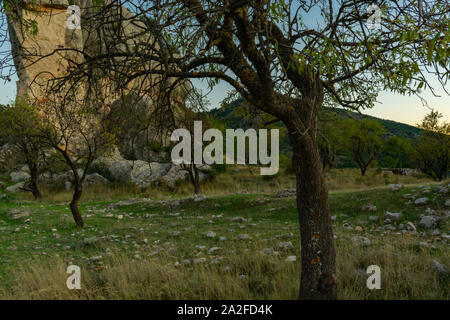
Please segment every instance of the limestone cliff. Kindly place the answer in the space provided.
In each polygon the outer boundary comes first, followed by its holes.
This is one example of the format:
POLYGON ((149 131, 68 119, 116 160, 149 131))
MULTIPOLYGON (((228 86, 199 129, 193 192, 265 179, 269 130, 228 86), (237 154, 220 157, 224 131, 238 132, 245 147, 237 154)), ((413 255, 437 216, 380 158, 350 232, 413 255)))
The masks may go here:
MULTIPOLYGON (((47 96, 46 88, 49 80, 66 74, 69 66, 69 59, 80 59, 81 55, 69 49, 77 49, 88 54, 97 54, 103 51, 108 45, 109 38, 100 32, 95 24, 100 22, 94 19, 89 19, 90 15, 95 14, 91 0, 77 0, 73 1, 61 0, 35 0, 25 1, 7 16, 13 57, 18 76, 17 97, 26 97, 33 104, 45 103, 47 96), (81 8, 81 29, 72 29, 67 27, 68 19, 68 6, 73 3, 81 8)), ((168 131, 149 127, 147 128, 125 128, 126 132, 122 132, 119 149, 129 157, 148 161, 158 159, 154 152, 150 150, 143 152, 143 148, 148 148, 150 140, 166 146, 168 142, 168 131), (131 138, 140 143, 131 149, 129 145, 131 138), (138 130, 140 137, 133 136, 138 130)), ((107 95, 111 109, 120 110, 121 114, 133 113, 136 108, 140 110, 140 117, 144 116, 141 111, 146 109, 150 115, 154 104, 152 96, 143 97, 138 95, 131 95, 134 100, 127 99, 125 103, 113 92, 109 90, 107 95)), ((146 37, 153 37, 147 33, 143 35, 143 31, 146 27, 142 22, 133 18, 133 13, 122 7, 114 7, 111 11, 111 15, 120 15, 121 27, 124 39, 128 39, 125 46, 133 46, 133 36, 146 37)), ((136 81, 130 84, 130 90, 140 82, 136 81)), ((127 117, 128 126, 134 126, 127 117)), ((146 68, 154 67, 151 63, 146 68)))

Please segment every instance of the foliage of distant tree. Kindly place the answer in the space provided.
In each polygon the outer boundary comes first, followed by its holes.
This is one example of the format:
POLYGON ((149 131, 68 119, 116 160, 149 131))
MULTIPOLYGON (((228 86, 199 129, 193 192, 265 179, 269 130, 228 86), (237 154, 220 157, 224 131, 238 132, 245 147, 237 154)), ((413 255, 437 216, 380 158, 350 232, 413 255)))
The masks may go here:
POLYGON ((440 181, 447 178, 450 165, 450 122, 439 122, 443 115, 433 109, 431 112, 427 114, 418 126, 424 130, 421 136, 418 144, 415 149, 414 156, 420 167, 423 172, 435 180, 440 181))
POLYGON ((318 129, 317 136, 318 146, 323 168, 332 168, 336 166, 338 162, 338 155, 342 152, 345 147, 345 138, 347 134, 345 130, 346 119, 338 116, 334 112, 324 111, 319 114, 318 121, 318 129))
POLYGON ((413 146, 410 140, 403 137, 393 136, 384 140, 382 149, 378 158, 378 163, 380 167, 395 168, 411 167, 413 164, 410 159, 411 152, 413 151, 413 146))
POLYGON ((3 142, 9 143, 10 147, 14 150, 15 161, 26 164, 29 169, 30 175, 28 185, 21 188, 26 191, 30 191, 36 199, 43 198, 38 186, 38 175, 44 171, 46 162, 46 150, 48 146, 39 136, 39 128, 41 124, 38 112, 35 107, 28 105, 24 100, 18 100, 13 106, 0 108, 0 132, 3 142))
POLYGON ((348 119, 346 125, 345 147, 352 155, 353 159, 358 165, 361 171, 361 175, 364 176, 368 167, 374 162, 383 145, 382 135, 385 133, 385 130, 379 122, 365 119, 358 121, 352 119, 348 119))

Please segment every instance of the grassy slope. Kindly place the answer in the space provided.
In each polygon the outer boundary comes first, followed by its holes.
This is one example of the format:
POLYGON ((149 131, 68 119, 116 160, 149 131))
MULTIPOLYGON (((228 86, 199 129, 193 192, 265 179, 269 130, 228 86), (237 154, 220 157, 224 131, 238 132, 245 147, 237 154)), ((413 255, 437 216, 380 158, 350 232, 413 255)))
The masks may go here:
MULTIPOLYGON (((22 199, 0 202, 0 298, 53 298, 185 299, 295 299, 297 294, 299 262, 286 262, 285 257, 292 255, 299 257, 297 218, 294 198, 278 198, 266 190, 248 194, 212 195, 204 201, 195 202, 185 197, 178 203, 167 199, 167 194, 152 192, 153 200, 112 207, 118 194, 91 192, 80 207, 88 225, 83 230, 76 229, 67 206, 55 203, 55 197, 37 203, 22 199), (65 287, 67 276, 65 269, 70 263, 82 267, 82 291, 70 291, 65 287), (291 241, 295 248, 271 257, 260 252, 262 248, 275 247, 282 241, 291 241), (9 219, 8 212, 15 207, 32 212, 31 221, 9 219), (186 264, 182 260, 193 260, 205 257, 206 263, 186 264), (205 237, 206 231, 213 231, 218 235, 213 239, 205 237), (248 234, 251 240, 238 240, 238 234, 248 234), (237 216, 245 218, 246 222, 232 221, 237 216), (208 253, 210 247, 221 247, 216 252, 208 253), (88 244, 91 237, 98 237, 97 242, 88 244), (98 262, 85 259, 100 256, 98 262), (180 236, 170 235, 174 231, 180 231, 180 236), (220 241, 219 236, 226 236, 226 240, 220 241), (195 247, 204 244, 205 249, 195 247), (220 260, 218 264, 213 263, 216 258, 220 260)), ((432 201, 425 208, 407 204, 401 195, 407 193, 421 194, 423 189, 414 184, 396 192, 373 185, 372 189, 357 191, 334 191, 330 193, 330 206, 337 219, 334 223, 338 253, 339 299, 421 299, 425 298, 449 299, 448 278, 440 278, 431 269, 430 263, 433 258, 449 266, 448 241, 419 229, 417 233, 382 230, 384 210, 404 213, 403 222, 412 221, 416 224, 419 215, 428 207, 443 211, 445 197, 433 192, 427 194, 432 201), (355 270, 363 269, 372 264, 380 265, 382 272, 382 290, 369 291, 365 285, 365 278, 355 274, 355 270), (372 245, 366 248, 355 246, 350 239, 356 235, 363 235, 372 241, 372 245), (361 211, 361 206, 367 203, 375 204, 378 211, 369 213, 361 211), (369 214, 381 216, 378 222, 367 222, 369 214), (367 229, 362 232, 354 231, 355 226, 363 226, 367 229), (432 247, 417 246, 419 242, 428 242, 432 247)), ((440 231, 448 233, 448 222, 444 222, 440 231)), ((207 184, 208 193, 215 194, 215 189, 207 184)), ((279 187, 280 181, 268 182, 279 187)), ((240 187, 247 186, 243 177, 240 187)), ((64 200, 68 195, 62 195, 58 200, 64 200)))

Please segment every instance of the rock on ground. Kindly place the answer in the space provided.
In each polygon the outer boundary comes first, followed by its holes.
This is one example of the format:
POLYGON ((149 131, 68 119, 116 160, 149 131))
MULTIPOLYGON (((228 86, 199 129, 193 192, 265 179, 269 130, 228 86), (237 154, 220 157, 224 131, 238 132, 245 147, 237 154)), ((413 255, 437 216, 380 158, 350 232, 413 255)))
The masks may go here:
POLYGON ((369 240, 368 238, 361 236, 354 236, 356 237, 352 237, 351 240, 353 243, 362 247, 370 246, 371 244, 370 238, 369 240))
POLYGON ((16 193, 23 190, 20 189, 23 188, 25 183, 24 182, 20 182, 16 184, 8 187, 5 190, 6 192, 11 193, 16 193))
POLYGON ((402 213, 395 213, 387 211, 386 211, 384 215, 386 219, 390 219, 392 221, 397 221, 401 220, 403 216, 402 213))
POLYGON ((423 216, 418 224, 419 226, 425 229, 433 229, 437 228, 439 220, 438 217, 434 216, 423 216))

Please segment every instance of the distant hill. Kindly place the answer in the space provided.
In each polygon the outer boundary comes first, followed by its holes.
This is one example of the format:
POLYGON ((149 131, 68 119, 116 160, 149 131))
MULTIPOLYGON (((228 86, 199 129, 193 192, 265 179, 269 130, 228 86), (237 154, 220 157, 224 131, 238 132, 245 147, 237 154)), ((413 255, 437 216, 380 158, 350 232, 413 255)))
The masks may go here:
MULTIPOLYGON (((393 136, 404 137, 415 142, 420 137, 421 129, 410 125, 390 120, 382 119, 368 115, 361 114, 343 109, 327 109, 333 112, 340 116, 350 117, 356 119, 366 119, 375 120, 381 123, 386 130, 386 137, 393 136)), ((244 117, 240 116, 238 112, 235 112, 242 102, 241 100, 238 100, 222 108, 218 108, 210 110, 209 113, 219 119, 222 123, 226 124, 230 128, 241 128, 246 129, 252 126, 250 121, 244 117)))
POLYGON ((406 124, 390 120, 383 119, 371 116, 349 111, 342 109, 333 109, 333 111, 342 115, 356 119, 366 119, 375 120, 379 122, 383 125, 387 132, 387 136, 393 136, 404 137, 413 141, 417 141, 420 135, 422 130, 420 128, 406 124))
MULTIPOLYGON (((329 107, 328 111, 335 114, 338 117, 350 117, 356 119, 368 119, 377 121, 383 125, 386 131, 384 139, 386 139, 392 136, 404 137, 409 140, 414 144, 418 141, 421 134, 421 129, 410 125, 390 120, 387 120, 342 109, 330 109, 329 107)), ((225 127, 234 129, 241 128, 245 130, 253 126, 251 119, 245 116, 244 108, 240 108, 242 105, 242 100, 237 100, 232 103, 222 108, 210 109, 209 114, 213 116, 225 127)), ((270 127, 280 129, 280 152, 288 157, 292 150, 285 126, 280 121, 270 127)), ((339 160, 337 166, 338 167, 355 167, 357 166, 348 153, 344 152, 343 154, 338 155, 339 160)), ((385 161, 381 160, 385 157, 384 153, 380 153, 377 158, 380 162, 380 165, 386 165, 385 161)))

